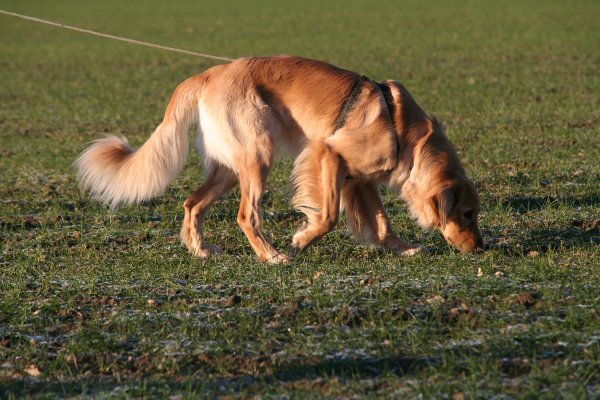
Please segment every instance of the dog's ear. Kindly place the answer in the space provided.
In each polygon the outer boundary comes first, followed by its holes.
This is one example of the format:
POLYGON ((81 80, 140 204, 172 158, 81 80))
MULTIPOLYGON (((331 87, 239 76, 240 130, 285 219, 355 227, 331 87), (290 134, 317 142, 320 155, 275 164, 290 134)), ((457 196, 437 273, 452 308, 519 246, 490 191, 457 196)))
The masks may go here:
POLYGON ((452 187, 448 187, 441 191, 432 198, 433 205, 439 219, 439 224, 442 229, 446 227, 447 219, 451 212, 454 207, 456 200, 456 190, 452 187))
POLYGON ((326 143, 338 154, 344 159, 347 167, 352 175, 368 175, 386 171, 391 171, 396 165, 398 154, 398 149, 396 133, 392 129, 382 126, 374 125, 367 128, 359 129, 340 129, 332 136, 326 139, 326 143))

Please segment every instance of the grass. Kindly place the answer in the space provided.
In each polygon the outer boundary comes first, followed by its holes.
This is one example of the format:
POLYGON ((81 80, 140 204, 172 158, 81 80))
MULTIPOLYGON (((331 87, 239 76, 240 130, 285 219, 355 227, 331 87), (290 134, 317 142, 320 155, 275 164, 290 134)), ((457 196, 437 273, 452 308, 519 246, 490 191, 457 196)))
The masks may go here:
MULTIPOLYGON (((0 1, 1 8, 106 32, 224 56, 295 54, 329 61, 379 80, 391 78, 404 82, 425 109, 443 119, 470 176, 479 184, 483 207, 480 224, 491 249, 480 256, 452 253, 438 233, 419 231, 394 193, 386 193, 385 201, 397 231, 408 240, 426 245, 432 254, 404 260, 376 249, 357 247, 341 227, 289 265, 273 267, 259 263, 235 222, 239 193, 226 195, 210 213, 206 228, 209 241, 222 243, 227 254, 203 262, 188 255, 178 239, 183 200, 202 180, 202 162, 195 153, 166 194, 150 202, 110 212, 79 192, 70 165, 88 142, 106 133, 125 134, 135 146, 143 142, 161 119, 170 94, 178 82, 213 65, 207 60, 125 45, 0 15, 0 398, 33 397, 270 397, 585 398, 600 397, 600 229, 600 75, 598 2, 524 1, 490 2, 457 1, 428 3, 347 1, 173 2, 0 1)), ((291 162, 282 161, 272 174, 265 202, 265 231, 278 248, 285 248, 302 217, 292 211, 286 186, 291 162)))

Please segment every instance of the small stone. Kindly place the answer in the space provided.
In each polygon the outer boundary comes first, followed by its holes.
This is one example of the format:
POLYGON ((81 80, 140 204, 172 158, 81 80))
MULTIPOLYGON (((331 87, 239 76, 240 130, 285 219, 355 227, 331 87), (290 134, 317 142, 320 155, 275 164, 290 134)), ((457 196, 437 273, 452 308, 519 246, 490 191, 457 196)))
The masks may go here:
POLYGON ((361 286, 368 286, 372 284, 373 283, 373 279, 370 277, 364 277, 360 282, 361 286))
POLYGON ((15 365, 9 362, 10 361, 6 361, 0 365, 0 368, 5 369, 14 369, 15 365))

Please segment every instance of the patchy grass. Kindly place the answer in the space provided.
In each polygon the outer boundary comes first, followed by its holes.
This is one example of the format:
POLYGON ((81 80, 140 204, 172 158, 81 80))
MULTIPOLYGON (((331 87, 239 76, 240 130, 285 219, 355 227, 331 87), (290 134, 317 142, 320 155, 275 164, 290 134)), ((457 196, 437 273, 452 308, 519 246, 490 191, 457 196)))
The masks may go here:
MULTIPOLYGON (((211 66, 210 61, 121 44, 0 16, 0 285, 0 396, 192 397, 205 396, 323 397, 548 398, 583 398, 600 396, 600 268, 600 162, 600 60, 598 55, 597 2, 523 1, 499 2, 377 3, 356 0, 340 2, 125 2, 2 2, 2 8, 102 31, 225 56, 289 53, 324 59, 379 79, 392 78, 403 81, 425 108, 443 119, 470 175, 478 183, 483 203, 481 226, 491 249, 483 255, 454 254, 437 234, 418 230, 393 193, 384 197, 394 225, 404 238, 430 247, 432 255, 408 259, 354 245, 342 226, 289 265, 274 267, 258 263, 235 221, 239 194, 226 195, 211 212, 206 227, 208 239, 223 245, 227 254, 202 262, 188 255, 178 239, 183 200, 202 180, 201 160, 195 154, 166 194, 148 203, 110 212, 79 193, 70 165, 88 142, 108 132, 126 135, 135 146, 142 143, 160 120, 171 91, 182 80, 211 66)), ((278 248, 285 248, 301 218, 291 210, 286 184, 291 162, 283 161, 272 174, 265 202, 266 231, 278 248)))

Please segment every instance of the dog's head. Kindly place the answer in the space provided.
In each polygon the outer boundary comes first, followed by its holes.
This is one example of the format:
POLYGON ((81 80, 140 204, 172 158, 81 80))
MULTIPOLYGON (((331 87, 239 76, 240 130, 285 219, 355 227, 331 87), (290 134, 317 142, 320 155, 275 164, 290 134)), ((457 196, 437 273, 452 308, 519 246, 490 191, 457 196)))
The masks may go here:
POLYGON ((483 243, 478 224, 478 217, 480 209, 479 197, 474 185, 467 177, 454 149, 444 133, 441 125, 435 120, 430 120, 423 128, 426 132, 420 135, 419 140, 414 143, 412 154, 412 166, 406 180, 401 187, 401 195, 407 202, 411 214, 423 228, 438 228, 449 244, 462 252, 473 252, 483 249, 483 243))
POLYGON ((462 252, 469 252, 478 251, 483 248, 483 241, 479 229, 478 222, 478 218, 480 207, 479 198, 474 186, 465 176, 458 179, 448 182, 448 186, 442 188, 433 196, 428 199, 428 207, 430 207, 434 216, 434 222, 448 243, 457 249, 462 252))

